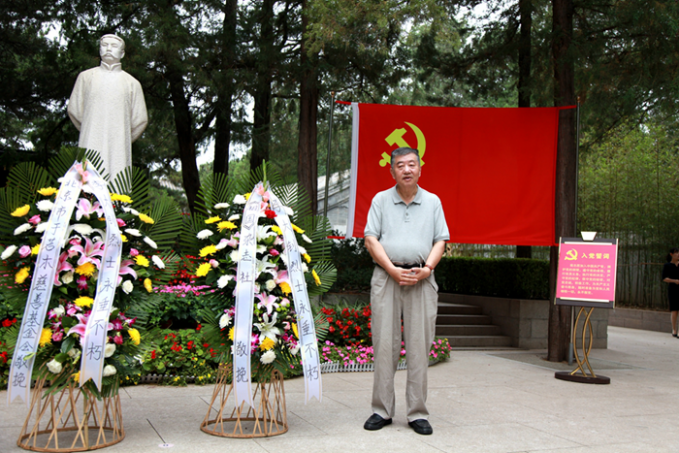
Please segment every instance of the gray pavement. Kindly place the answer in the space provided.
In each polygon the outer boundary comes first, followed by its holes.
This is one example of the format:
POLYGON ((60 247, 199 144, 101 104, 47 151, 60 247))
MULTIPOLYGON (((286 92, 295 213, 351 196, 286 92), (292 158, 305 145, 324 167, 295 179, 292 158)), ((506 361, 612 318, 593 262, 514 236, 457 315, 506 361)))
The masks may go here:
MULTIPOLYGON (((545 351, 506 350, 498 351, 455 351, 451 360, 429 368, 429 406, 434 435, 420 436, 408 428, 404 414, 405 370, 397 373, 397 414, 393 424, 375 432, 364 431, 362 425, 369 415, 372 373, 335 373, 323 375, 323 403, 303 404, 304 384, 299 377, 285 382, 289 431, 280 436, 263 439, 233 439, 211 436, 200 431, 199 426, 207 411, 213 386, 192 386, 181 388, 147 385, 123 388, 121 396, 126 437, 123 441, 104 450, 108 452, 135 453, 198 453, 218 451, 243 452, 355 452, 550 452, 569 453, 592 452, 679 452, 679 340, 667 334, 609 326, 609 349, 591 351, 594 372, 610 377, 611 385, 591 385, 566 382, 554 378, 555 370, 571 369, 565 364, 554 364, 544 361, 545 351)), ((0 392, 0 453, 11 453, 24 451, 15 445, 27 411, 25 404, 6 404, 6 392, 0 392)))

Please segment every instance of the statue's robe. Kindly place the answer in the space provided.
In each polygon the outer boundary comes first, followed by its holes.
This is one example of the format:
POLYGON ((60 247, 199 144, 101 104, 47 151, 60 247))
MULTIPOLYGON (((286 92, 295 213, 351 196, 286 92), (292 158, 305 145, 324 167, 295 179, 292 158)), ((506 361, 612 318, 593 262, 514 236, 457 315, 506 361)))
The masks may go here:
POLYGON ((71 119, 80 132, 79 147, 97 150, 103 159, 105 170, 110 176, 109 180, 113 181, 118 173, 131 165, 131 145, 144 131, 148 123, 148 119, 143 92, 140 83, 133 77, 121 69, 121 63, 109 65, 102 61, 100 66, 84 71, 78 75, 68 106, 68 113, 71 119))

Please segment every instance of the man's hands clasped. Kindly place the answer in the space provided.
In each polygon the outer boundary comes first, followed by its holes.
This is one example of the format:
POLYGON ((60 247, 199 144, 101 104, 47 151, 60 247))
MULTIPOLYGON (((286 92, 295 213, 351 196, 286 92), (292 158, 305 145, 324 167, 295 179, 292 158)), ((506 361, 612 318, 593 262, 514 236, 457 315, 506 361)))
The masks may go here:
POLYGON ((428 278, 431 274, 432 271, 427 267, 406 269, 394 266, 389 272, 389 274, 394 280, 398 281, 400 286, 414 286, 421 280, 428 278))

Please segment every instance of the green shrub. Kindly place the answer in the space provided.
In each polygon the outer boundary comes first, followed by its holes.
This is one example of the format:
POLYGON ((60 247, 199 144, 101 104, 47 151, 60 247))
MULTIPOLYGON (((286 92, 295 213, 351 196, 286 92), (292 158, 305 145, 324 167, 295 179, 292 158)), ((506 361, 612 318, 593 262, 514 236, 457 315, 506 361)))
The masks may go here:
POLYGON ((440 292, 449 293, 540 300, 549 298, 549 262, 545 260, 502 258, 444 257, 437 267, 435 274, 440 292))
POLYGON ((331 252, 331 259, 337 271, 337 279, 331 288, 330 292, 365 291, 370 289, 370 283, 374 266, 372 258, 365 247, 363 238, 352 238, 354 239, 337 240, 333 241, 331 252))
MULTIPOLYGON (((435 275, 440 292, 462 294, 541 300, 549 298, 549 262, 545 260, 527 259, 500 258, 443 257, 436 270, 435 275)), ((337 279, 330 292, 369 291, 374 264, 364 245, 364 239, 351 239, 349 240, 335 241, 332 248, 332 259, 338 271, 337 279)))

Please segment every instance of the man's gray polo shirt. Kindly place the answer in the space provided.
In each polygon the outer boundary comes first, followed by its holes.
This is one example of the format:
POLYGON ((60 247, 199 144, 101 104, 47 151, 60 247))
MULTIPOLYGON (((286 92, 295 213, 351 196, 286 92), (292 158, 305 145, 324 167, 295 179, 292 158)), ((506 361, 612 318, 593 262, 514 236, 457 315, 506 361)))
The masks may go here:
POLYGON ((364 232, 364 236, 373 236, 377 238, 392 262, 413 263, 424 263, 428 257, 434 243, 449 239, 449 233, 446 223, 440 199, 435 195, 419 187, 414 199, 408 206, 401 198, 395 187, 380 192, 373 198, 364 232))

